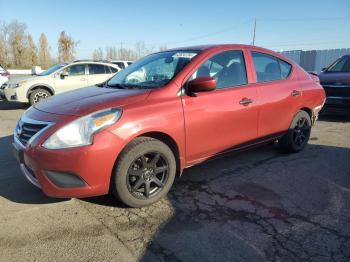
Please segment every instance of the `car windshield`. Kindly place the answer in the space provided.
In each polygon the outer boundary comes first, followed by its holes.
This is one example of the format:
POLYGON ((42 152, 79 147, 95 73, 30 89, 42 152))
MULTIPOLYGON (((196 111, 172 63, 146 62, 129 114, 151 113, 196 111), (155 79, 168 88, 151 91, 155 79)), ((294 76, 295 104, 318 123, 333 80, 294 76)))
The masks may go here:
POLYGON ((170 82, 191 60, 194 57, 199 53, 196 51, 181 51, 178 50, 174 51, 167 51, 149 55, 135 62, 114 76, 107 84, 108 87, 125 88, 154 88, 163 86, 170 82))
POLYGON ((39 76, 45 76, 49 75, 54 72, 65 66, 67 64, 57 64, 51 67, 39 74, 39 76))
POLYGON ((327 72, 350 72, 350 56, 346 56, 341 58, 332 65, 327 69, 327 72))

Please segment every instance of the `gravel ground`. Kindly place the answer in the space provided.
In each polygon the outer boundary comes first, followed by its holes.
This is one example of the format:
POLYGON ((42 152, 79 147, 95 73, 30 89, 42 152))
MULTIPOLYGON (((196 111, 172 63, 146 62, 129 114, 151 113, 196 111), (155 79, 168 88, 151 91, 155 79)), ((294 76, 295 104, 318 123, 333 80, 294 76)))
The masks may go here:
POLYGON ((187 169, 181 178, 177 179, 168 197, 150 207, 139 209, 126 208, 109 196, 81 199, 59 200, 46 197, 23 178, 11 151, 12 133, 16 120, 24 111, 26 106, 0 101, 0 255, 0 261, 46 261, 55 260, 80 261, 241 261, 350 261, 350 119, 331 118, 319 120, 313 129, 310 144, 302 153, 287 155, 280 154, 273 145, 233 154, 187 169))

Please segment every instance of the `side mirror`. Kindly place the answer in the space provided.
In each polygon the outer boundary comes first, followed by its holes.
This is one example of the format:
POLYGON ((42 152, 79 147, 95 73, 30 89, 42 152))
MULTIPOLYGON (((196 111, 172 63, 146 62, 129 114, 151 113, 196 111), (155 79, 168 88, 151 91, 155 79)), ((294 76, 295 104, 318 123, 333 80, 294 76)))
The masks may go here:
POLYGON ((197 77, 199 78, 194 79, 189 82, 188 83, 187 89, 190 93, 203 92, 212 91, 216 89, 216 80, 212 77, 197 77))
POLYGON ((68 73, 63 71, 60 73, 60 78, 63 79, 68 76, 68 73))

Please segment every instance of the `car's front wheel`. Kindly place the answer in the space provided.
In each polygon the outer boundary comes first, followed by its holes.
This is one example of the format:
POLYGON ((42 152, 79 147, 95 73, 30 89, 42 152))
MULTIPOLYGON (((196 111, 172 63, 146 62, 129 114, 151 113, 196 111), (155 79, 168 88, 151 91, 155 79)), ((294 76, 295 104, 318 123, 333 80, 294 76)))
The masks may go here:
POLYGON ((154 203, 167 194, 173 183, 176 172, 176 163, 174 155, 171 149, 164 143, 155 139, 147 137, 139 137, 134 140, 124 149, 119 158, 111 182, 111 189, 114 195, 125 204, 131 207, 143 207, 154 203))
POLYGON ((36 89, 30 94, 29 99, 30 104, 33 105, 51 96, 51 93, 44 89, 36 89))
POLYGON ((310 137, 311 131, 311 127, 312 125, 310 116, 307 112, 300 110, 295 116, 287 133, 279 140, 279 144, 283 152, 292 153, 301 151, 307 144, 310 137))

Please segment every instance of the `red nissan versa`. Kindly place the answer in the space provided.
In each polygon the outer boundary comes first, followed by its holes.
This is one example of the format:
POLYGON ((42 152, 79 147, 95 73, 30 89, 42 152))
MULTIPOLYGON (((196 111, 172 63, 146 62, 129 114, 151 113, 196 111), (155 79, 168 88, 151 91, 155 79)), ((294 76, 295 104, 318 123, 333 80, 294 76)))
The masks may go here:
POLYGON ((325 100, 325 92, 318 82, 296 64, 280 54, 258 47, 242 45, 214 45, 174 49, 149 55, 134 63, 103 84, 58 95, 37 104, 27 110, 18 122, 14 137, 15 154, 20 163, 21 170, 30 182, 39 187, 50 197, 85 197, 106 194, 110 191, 125 204, 134 207, 142 207, 153 203, 168 193, 177 174, 181 174, 183 169, 222 153, 251 145, 276 140, 285 152, 296 152, 302 150, 308 142, 311 128, 325 100))

